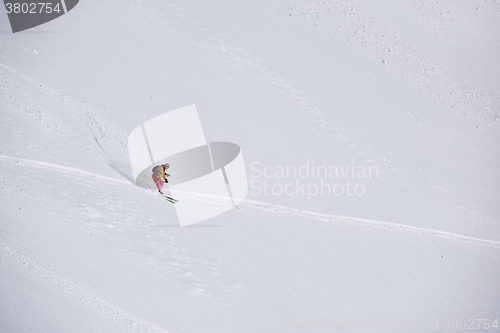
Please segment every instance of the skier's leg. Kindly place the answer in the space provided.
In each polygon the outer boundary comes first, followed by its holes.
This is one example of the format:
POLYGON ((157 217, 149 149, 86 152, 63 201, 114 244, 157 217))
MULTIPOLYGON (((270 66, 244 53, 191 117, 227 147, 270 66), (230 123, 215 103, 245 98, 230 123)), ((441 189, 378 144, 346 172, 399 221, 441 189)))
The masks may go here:
POLYGON ((163 187, 164 183, 162 179, 158 179, 160 180, 156 183, 158 189, 160 193, 162 193, 161 191, 163 187))
POLYGON ((161 190, 162 190, 164 183, 162 179, 158 177, 154 177, 154 176, 152 177, 155 183, 158 190, 161 194, 163 194, 161 190))

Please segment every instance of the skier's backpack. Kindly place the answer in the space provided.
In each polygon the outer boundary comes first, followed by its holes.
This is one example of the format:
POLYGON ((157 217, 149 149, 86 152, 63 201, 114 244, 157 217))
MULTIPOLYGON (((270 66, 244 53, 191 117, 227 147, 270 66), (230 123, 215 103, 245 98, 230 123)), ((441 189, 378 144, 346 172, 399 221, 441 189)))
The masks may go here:
POLYGON ((162 173, 161 171, 161 167, 159 166, 155 166, 152 170, 154 178, 155 177, 161 177, 162 173))

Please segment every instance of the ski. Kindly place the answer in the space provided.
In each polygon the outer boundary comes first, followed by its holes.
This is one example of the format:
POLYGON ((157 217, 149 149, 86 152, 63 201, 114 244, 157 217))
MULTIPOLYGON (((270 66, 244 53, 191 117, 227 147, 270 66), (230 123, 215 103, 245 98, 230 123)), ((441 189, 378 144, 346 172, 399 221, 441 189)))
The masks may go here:
POLYGON ((163 196, 165 199, 166 200, 174 204, 178 202, 180 201, 176 199, 174 199, 172 198, 167 196, 163 196))
POLYGON ((174 204, 180 201, 180 200, 175 199, 171 197, 165 195, 165 194, 161 192, 160 191, 158 195, 162 197, 166 200, 174 204))

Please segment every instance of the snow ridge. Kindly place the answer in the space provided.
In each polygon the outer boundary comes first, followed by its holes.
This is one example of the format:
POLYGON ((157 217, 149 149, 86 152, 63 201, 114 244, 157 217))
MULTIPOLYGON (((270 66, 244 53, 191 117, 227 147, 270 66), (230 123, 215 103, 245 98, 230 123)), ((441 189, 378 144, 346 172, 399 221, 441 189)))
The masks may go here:
MULTIPOLYGON (((279 213, 290 214, 301 217, 321 221, 327 221, 339 224, 347 224, 383 228, 392 231, 402 231, 417 234, 421 234, 425 236, 442 237, 473 244, 500 248, 500 241, 477 238, 439 230, 406 225, 390 222, 346 216, 318 213, 280 205, 247 199, 238 205, 259 210, 279 213)), ((0 155, 0 158, 12 161, 21 164, 27 164, 44 168, 49 168, 101 179, 117 184, 134 186, 131 182, 114 178, 104 176, 94 173, 75 168, 49 163, 0 155)), ((202 201, 214 201, 225 200, 225 198, 210 197, 192 193, 184 193, 182 194, 202 201)))
POLYGON ((86 171, 76 168, 50 163, 33 160, 28 159, 24 159, 6 156, 4 155, 0 155, 0 158, 10 160, 16 163, 23 165, 37 166, 43 168, 47 168, 64 171, 65 172, 77 173, 82 175, 89 176, 102 179, 108 181, 120 184, 131 185, 132 183, 128 181, 104 176, 94 173, 86 171))
POLYGON ((120 329, 131 330, 137 332, 162 332, 167 333, 170 332, 141 318, 129 312, 114 305, 59 275, 51 271, 50 268, 46 267, 27 255, 12 248, 3 243, 0 243, 0 251, 5 255, 7 255, 23 265, 29 271, 41 280, 46 281, 58 288, 66 295, 77 300, 81 303, 96 309, 101 314, 114 320, 116 326, 120 329))

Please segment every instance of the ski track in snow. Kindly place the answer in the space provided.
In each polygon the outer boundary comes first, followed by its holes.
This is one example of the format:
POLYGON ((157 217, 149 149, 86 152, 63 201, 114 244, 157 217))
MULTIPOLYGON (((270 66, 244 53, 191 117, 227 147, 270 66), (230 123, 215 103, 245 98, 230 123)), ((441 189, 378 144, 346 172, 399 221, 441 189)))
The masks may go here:
POLYGON ((48 168, 68 172, 77 173, 82 175, 89 176, 97 178, 116 183, 128 185, 134 185, 130 181, 122 180, 114 178, 104 176, 94 173, 79 169, 71 167, 50 163, 26 159, 15 158, 3 155, 0 155, 0 158, 10 160, 16 163, 21 164, 33 165, 44 168, 48 168))
MULTIPOLYGON (((300 209, 253 200, 246 199, 238 205, 260 210, 266 211, 289 214, 319 221, 327 221, 339 224, 347 224, 383 228, 389 230, 403 231, 428 236, 441 237, 484 246, 500 247, 500 241, 490 240, 472 237, 449 232, 400 224, 396 223, 346 216, 327 214, 305 211, 300 209)), ((135 185, 128 181, 104 176, 79 169, 51 163, 0 155, 1 159, 12 161, 19 164, 24 164, 63 171, 66 172, 77 173, 86 176, 93 177, 117 184, 135 186, 135 185)), ((225 198, 216 198, 190 193, 184 193, 186 195, 199 200, 205 200, 212 201, 225 200, 225 198)))
POLYGON ((0 252, 12 258, 21 264, 36 276, 56 287, 62 290, 64 294, 78 300, 79 302, 94 308, 100 313, 105 316, 113 318, 118 328, 140 332, 161 332, 168 333, 170 332, 133 314, 110 303, 68 280, 63 277, 56 274, 49 269, 32 258, 29 257, 25 254, 15 250, 5 244, 0 243, 0 252))

